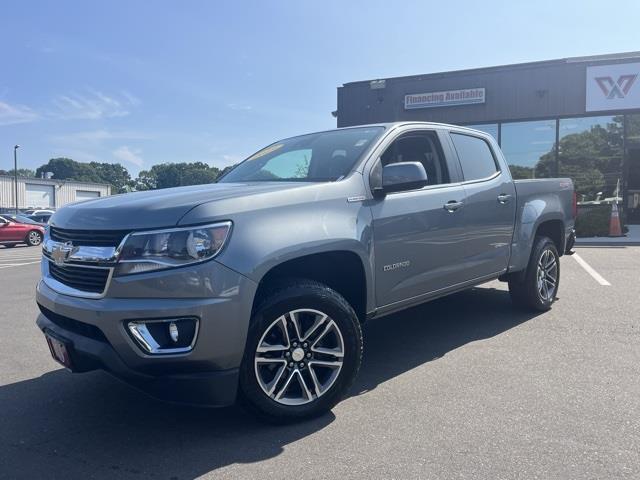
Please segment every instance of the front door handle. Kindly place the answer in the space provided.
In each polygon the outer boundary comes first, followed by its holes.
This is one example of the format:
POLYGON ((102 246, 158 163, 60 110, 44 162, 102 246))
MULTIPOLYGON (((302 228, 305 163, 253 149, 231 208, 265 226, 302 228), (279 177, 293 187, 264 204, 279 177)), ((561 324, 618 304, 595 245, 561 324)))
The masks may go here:
POLYGON ((508 194, 501 194, 499 195, 498 195, 497 199, 499 203, 504 204, 508 203, 511 199, 512 196, 508 194))
POLYGON ((445 209, 451 213, 452 213, 458 210, 463 207, 463 202, 452 200, 444 204, 444 209, 445 209))

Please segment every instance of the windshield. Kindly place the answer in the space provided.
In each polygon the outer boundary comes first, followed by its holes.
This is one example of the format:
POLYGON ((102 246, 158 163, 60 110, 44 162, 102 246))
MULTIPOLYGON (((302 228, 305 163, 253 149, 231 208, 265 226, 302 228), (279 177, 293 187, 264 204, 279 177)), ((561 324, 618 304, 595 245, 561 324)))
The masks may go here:
POLYGON ((365 127, 330 131, 295 137, 277 142, 257 152, 218 180, 222 183, 270 181, 292 181, 311 182, 334 181, 347 175, 366 149, 383 131, 384 127, 365 127))
POLYGON ((28 224, 39 224, 39 223, 23 215, 11 215, 10 218, 13 221, 17 223, 28 224))

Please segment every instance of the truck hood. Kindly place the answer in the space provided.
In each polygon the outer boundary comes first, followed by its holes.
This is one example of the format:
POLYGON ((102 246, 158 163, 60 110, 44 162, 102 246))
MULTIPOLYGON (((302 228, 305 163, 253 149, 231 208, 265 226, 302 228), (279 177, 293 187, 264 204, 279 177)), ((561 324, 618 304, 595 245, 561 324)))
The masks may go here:
POLYGON ((243 197, 296 188, 303 188, 308 184, 273 182, 247 183, 218 183, 131 193, 113 196, 71 204, 62 208, 53 215, 50 221, 51 226, 70 229, 123 230, 158 228, 175 226, 186 213, 197 206, 211 202, 238 197, 243 197))

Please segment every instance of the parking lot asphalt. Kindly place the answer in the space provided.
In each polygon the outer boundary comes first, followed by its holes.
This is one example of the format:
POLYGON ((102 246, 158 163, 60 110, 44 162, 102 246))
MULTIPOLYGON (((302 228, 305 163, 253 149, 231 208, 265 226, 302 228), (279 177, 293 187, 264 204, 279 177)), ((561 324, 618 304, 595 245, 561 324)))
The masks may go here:
POLYGON ((576 248, 580 257, 611 285, 602 285, 569 255, 562 258, 559 299, 551 311, 543 314, 526 313, 513 309, 504 283, 495 282, 368 323, 365 328, 365 354, 362 370, 348 398, 322 419, 279 427, 260 423, 239 408, 197 409, 165 404, 149 398, 101 372, 70 374, 53 362, 35 320, 34 290, 39 274, 36 248, 0 249, 0 478, 145 478, 168 479, 214 478, 326 478, 515 479, 640 478, 640 247, 576 248))

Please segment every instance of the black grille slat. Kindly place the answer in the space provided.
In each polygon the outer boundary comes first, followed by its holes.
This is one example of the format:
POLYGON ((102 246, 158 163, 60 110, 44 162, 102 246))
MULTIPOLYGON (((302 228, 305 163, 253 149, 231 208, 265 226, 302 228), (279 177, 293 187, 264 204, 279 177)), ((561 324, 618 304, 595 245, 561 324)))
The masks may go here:
POLYGON ((74 246, 108 246, 117 247, 130 231, 118 230, 107 231, 93 230, 77 230, 63 229, 51 226, 50 229, 50 236, 52 240, 60 242, 72 242, 74 246))
POLYGON ((108 279, 109 273, 109 269, 98 268, 76 267, 68 265, 62 266, 56 266, 53 262, 49 262, 49 274, 56 280, 72 288, 82 291, 94 293, 103 293, 108 279))
POLYGON ((108 343, 108 342, 103 332, 96 326, 75 320, 53 312, 38 303, 39 308, 45 317, 58 326, 83 336, 88 337, 101 342, 108 343))
POLYGON ((56 275, 57 275, 66 279, 72 280, 85 281, 91 283, 103 283, 104 279, 99 276, 94 277, 85 273, 74 273, 66 271, 65 270, 66 267, 61 268, 57 267, 54 267, 56 275))

